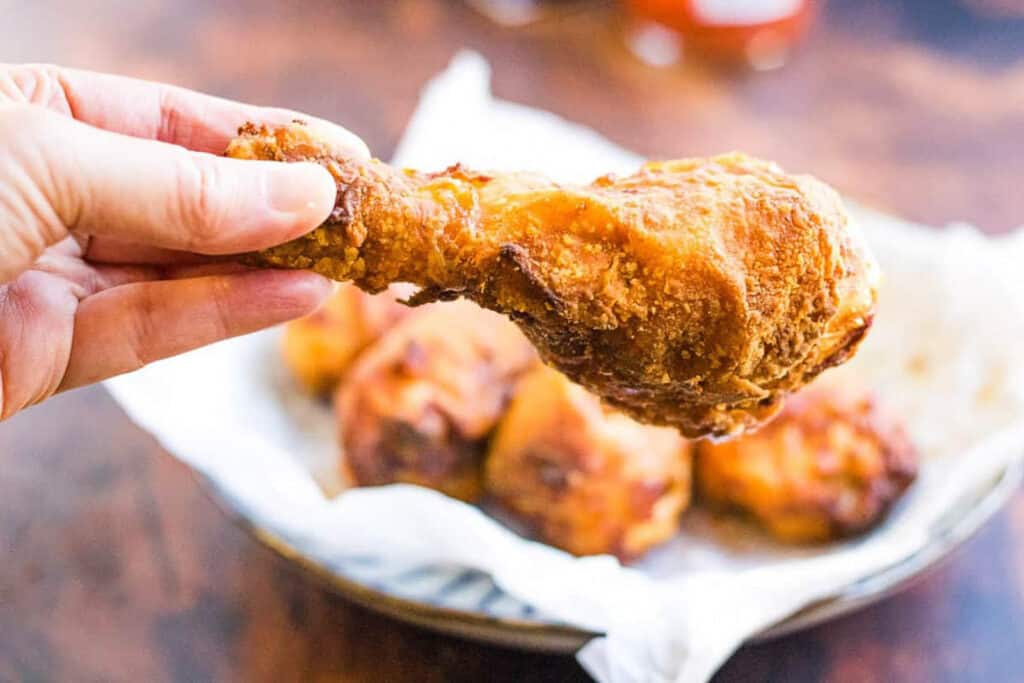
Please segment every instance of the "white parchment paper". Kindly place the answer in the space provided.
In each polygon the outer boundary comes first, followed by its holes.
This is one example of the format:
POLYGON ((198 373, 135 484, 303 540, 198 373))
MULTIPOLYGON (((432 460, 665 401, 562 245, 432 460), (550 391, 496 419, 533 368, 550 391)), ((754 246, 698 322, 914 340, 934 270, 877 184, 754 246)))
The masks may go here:
MULTIPOLYGON (((604 634, 579 652, 580 662, 598 681, 705 681, 746 638, 818 599, 833 595, 854 581, 909 557, 928 543, 930 526, 961 498, 1024 453, 1024 247, 1021 232, 997 239, 983 237, 967 225, 929 231, 862 208, 853 211, 882 265, 886 277, 875 327, 856 360, 839 370, 877 387, 891 406, 903 414, 926 457, 921 476, 888 523, 859 542, 810 551, 782 549, 762 540, 737 540, 696 515, 684 523, 684 533, 635 567, 624 568, 610 557, 577 558, 516 536, 475 508, 427 490, 405 485, 347 491, 332 499, 316 481, 331 468, 334 456, 333 427, 324 411, 295 395, 278 367, 274 332, 252 335, 171 359, 106 383, 128 414, 176 456, 208 477, 242 514, 328 567, 340 557, 362 554, 427 563, 452 563, 487 571, 501 588, 552 617, 604 634)), ((487 65, 479 56, 463 52, 427 88, 395 157, 398 164, 436 170, 458 161, 482 169, 537 170, 566 181, 588 181, 602 172, 632 172, 641 161, 589 130, 540 111, 492 98, 487 65)))

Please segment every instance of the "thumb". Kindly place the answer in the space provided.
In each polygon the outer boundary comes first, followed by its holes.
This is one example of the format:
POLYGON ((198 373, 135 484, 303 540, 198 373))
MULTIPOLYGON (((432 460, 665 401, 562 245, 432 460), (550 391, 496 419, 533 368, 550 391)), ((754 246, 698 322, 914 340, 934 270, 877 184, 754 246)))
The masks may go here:
POLYGON ((286 164, 235 160, 189 151, 170 144, 119 135, 97 129, 35 106, 15 105, 0 108, 0 282, 9 280, 33 263, 45 248, 64 238, 69 231, 116 238, 131 243, 209 254, 229 254, 265 248, 306 233, 324 221, 334 206, 336 187, 328 171, 311 163, 286 164))

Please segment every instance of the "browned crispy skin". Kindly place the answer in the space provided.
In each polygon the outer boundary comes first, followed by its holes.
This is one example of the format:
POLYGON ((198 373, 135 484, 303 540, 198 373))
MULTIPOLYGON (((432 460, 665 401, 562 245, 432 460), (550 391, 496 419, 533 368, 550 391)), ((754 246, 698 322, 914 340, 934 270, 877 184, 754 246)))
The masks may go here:
POLYGON ((488 439, 505 408, 518 375, 538 362, 532 347, 515 326, 502 317, 465 301, 456 304, 420 309, 397 325, 361 356, 336 395, 336 409, 343 454, 342 468, 358 485, 379 485, 402 482, 422 485, 469 502, 480 497, 482 460, 488 439))
POLYGON ((872 393, 835 386, 814 386, 789 399, 779 415, 761 430, 725 443, 698 443, 695 470, 700 499, 715 506, 747 513, 777 539, 794 543, 824 542, 862 532, 881 520, 893 502, 904 492, 916 476, 918 455, 901 426, 882 410, 872 393))
POLYGON ((503 508, 530 526, 540 540, 579 555, 609 553, 626 560, 636 558, 677 532, 681 512, 687 507, 690 497, 690 446, 674 429, 640 424, 623 413, 603 405, 598 398, 551 368, 540 366, 521 379, 514 398, 495 435, 485 465, 485 488, 503 508))
POLYGON ((603 177, 586 186, 559 185, 540 176, 524 174, 480 174, 457 166, 436 174, 396 170, 383 163, 340 158, 306 126, 297 124, 274 130, 246 125, 227 151, 232 157, 288 161, 315 160, 328 167, 338 182, 337 209, 323 226, 302 238, 251 257, 251 263, 290 268, 308 268, 374 293, 399 280, 423 286, 413 303, 464 296, 512 318, 537 347, 544 361, 641 421, 675 426, 690 437, 739 433, 774 413, 780 398, 851 355, 870 325, 875 299, 876 267, 852 230, 836 192, 810 177, 786 175, 775 165, 735 154, 712 158, 650 163, 629 177, 603 177))
POLYGON ((360 353, 400 320, 413 310, 397 301, 390 293, 369 295, 350 284, 343 284, 315 313, 285 325, 281 349, 285 365, 301 386, 312 395, 326 395, 333 391, 360 353))

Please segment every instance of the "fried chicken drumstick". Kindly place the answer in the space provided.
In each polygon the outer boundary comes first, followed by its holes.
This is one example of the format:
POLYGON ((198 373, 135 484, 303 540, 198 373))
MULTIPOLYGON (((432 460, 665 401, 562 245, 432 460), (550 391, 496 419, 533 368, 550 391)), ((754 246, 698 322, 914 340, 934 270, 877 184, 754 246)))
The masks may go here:
POLYGON ((849 358, 870 325, 875 299, 876 266, 851 228, 836 192, 810 177, 785 175, 777 166, 736 154, 705 159, 648 163, 630 177, 603 177, 586 186, 561 185, 534 174, 480 174, 457 166, 435 174, 398 170, 381 162, 342 158, 309 126, 299 123, 275 129, 245 125, 226 152, 234 158, 320 162, 334 175, 338 186, 337 207, 326 223, 308 235, 251 257, 250 264, 309 269, 377 293, 393 282, 411 282, 423 288, 410 303, 465 297, 514 319, 549 364, 642 422, 675 426, 688 437, 736 434, 770 416, 784 395, 801 387, 822 371, 849 358))

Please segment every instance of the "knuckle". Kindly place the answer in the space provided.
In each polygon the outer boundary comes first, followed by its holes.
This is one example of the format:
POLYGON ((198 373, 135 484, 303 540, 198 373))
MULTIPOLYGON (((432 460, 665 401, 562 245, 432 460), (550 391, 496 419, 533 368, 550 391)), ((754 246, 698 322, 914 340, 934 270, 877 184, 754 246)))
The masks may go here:
POLYGON ((222 200, 225 180, 217 165, 206 162, 197 156, 183 151, 178 166, 178 171, 176 220, 187 236, 187 245, 190 250, 201 251, 206 248, 216 246, 223 231, 226 211, 222 200))
MULTIPOLYGON (((41 133, 39 126, 46 124, 46 112, 37 107, 17 104, 13 105, 0 105, 0 136, 6 130, 16 131, 16 138, 0 158, 0 253, 7 267, 19 270, 28 266, 48 247, 66 236, 68 222, 64 213, 73 214, 74 202, 62 189, 65 184, 60 181, 60 174, 46 150, 46 133, 41 133), (18 139, 31 142, 19 144, 18 139)), ((10 275, 0 266, 0 282, 10 275)))
POLYGON ((60 67, 50 64, 23 64, 5 67, 0 74, 0 101, 21 102, 55 108, 70 113, 70 106, 62 82, 60 67))
POLYGON ((162 88, 159 93, 159 105, 160 117, 156 137, 159 140, 174 140, 180 124, 180 117, 177 109, 170 100, 171 98, 169 90, 162 88))
POLYGON ((160 115, 155 136, 158 140, 180 145, 191 150, 194 146, 195 125, 191 116, 185 113, 190 110, 190 105, 184 101, 179 91, 172 86, 166 86, 160 85, 158 94, 160 115))
POLYGON ((131 318, 132 322, 127 329, 126 341, 127 351, 127 360, 132 370, 141 368, 159 358, 159 354, 156 350, 161 337, 161 330, 158 321, 159 317, 158 313, 159 305, 152 293, 152 288, 140 288, 141 293, 134 305, 133 314, 131 318))
POLYGON ((234 306, 232 306, 232 289, 227 278, 218 278, 211 298, 213 307, 212 326, 212 334, 215 339, 224 339, 233 335, 233 327, 232 323, 234 306))

